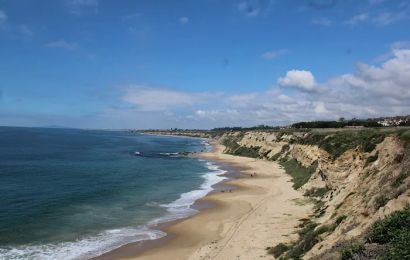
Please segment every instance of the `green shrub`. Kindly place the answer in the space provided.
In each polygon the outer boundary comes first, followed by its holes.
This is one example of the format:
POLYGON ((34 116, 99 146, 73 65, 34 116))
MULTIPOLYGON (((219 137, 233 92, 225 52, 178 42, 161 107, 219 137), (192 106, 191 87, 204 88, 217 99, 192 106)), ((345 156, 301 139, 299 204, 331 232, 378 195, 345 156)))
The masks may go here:
POLYGON ((383 244, 388 243, 394 240, 402 230, 410 233, 410 206, 406 206, 403 210, 395 212, 385 218, 374 223, 366 240, 371 243, 376 243, 383 244))
POLYGON ((368 157, 366 161, 366 165, 371 164, 369 163, 375 162, 378 158, 378 151, 376 154, 368 157))
POLYGON ((364 130, 360 131, 342 131, 331 134, 327 133, 311 133, 305 138, 300 139, 299 142, 302 144, 318 145, 321 148, 325 150, 335 159, 337 158, 346 151, 357 147, 365 152, 369 152, 373 151, 377 144, 383 141, 385 137, 388 133, 374 130, 364 130))
POLYGON ((408 130, 404 132, 400 135, 400 138, 401 140, 409 142, 410 140, 410 130, 408 130))
POLYGON ((355 243, 341 249, 341 259, 344 260, 353 259, 353 256, 358 253, 364 250, 364 246, 360 244, 355 244, 355 243))
POLYGON ((298 230, 299 237, 298 241, 294 244, 292 248, 287 252, 286 256, 293 259, 300 259, 303 254, 308 251, 318 242, 319 242, 318 235, 314 230, 317 225, 316 223, 311 222, 307 222, 305 226, 299 231, 298 230))
POLYGON ((317 235, 329 232, 333 232, 340 224, 343 220, 347 218, 347 216, 343 215, 341 216, 339 216, 333 224, 329 225, 325 225, 318 227, 315 231, 317 235))
POLYGON ((233 151, 240 147, 240 145, 236 142, 240 141, 238 139, 232 136, 230 136, 222 139, 221 143, 228 149, 232 151, 233 151))
POLYGON ((391 184, 392 187, 394 188, 398 188, 404 181, 404 180, 410 176, 410 171, 407 171, 403 170, 393 181, 391 184))
POLYGON ((309 220, 307 220, 302 224, 302 228, 298 231, 299 236, 298 240, 291 245, 289 246, 287 252, 282 256, 285 256, 281 258, 288 259, 300 259, 303 255, 305 253, 311 249, 318 241, 319 243, 318 233, 314 231, 317 225, 317 224, 309 220))
POLYGON ((318 197, 322 198, 329 190, 327 187, 324 187, 320 188, 314 188, 307 190, 304 194, 304 196, 313 197, 318 197))
POLYGON ((334 225, 323 225, 319 227, 318 227, 315 232, 319 235, 325 233, 329 232, 333 232, 335 230, 336 226, 334 225))
POLYGON ((385 218, 381 220, 375 222, 372 226, 366 240, 370 243, 387 244, 388 248, 387 252, 379 258, 388 260, 410 259, 410 207, 408 204, 403 210, 397 211, 391 214, 385 218))
POLYGON ((226 148, 225 152, 231 154, 241 156, 256 158, 260 157, 259 151, 261 147, 249 147, 241 146, 238 144, 242 139, 244 135, 245 134, 241 132, 241 133, 235 136, 233 135, 227 136, 222 139, 221 142, 226 148))
POLYGON ((336 224, 337 225, 338 225, 346 219, 348 217, 346 215, 342 215, 338 217, 335 222, 336 224))
POLYGON ((260 157, 259 153, 260 147, 250 147, 240 146, 240 147, 233 151, 232 154, 235 155, 247 157, 256 158, 260 157))
POLYGON ((287 156, 280 158, 279 162, 282 163, 289 161, 289 157, 287 156))
POLYGON ((381 207, 385 206, 389 200, 388 199, 385 195, 381 195, 375 198, 375 208, 376 210, 380 208, 381 207))
POLYGON ((279 243, 279 244, 273 247, 269 248, 268 249, 268 253, 273 255, 276 259, 277 258, 287 251, 288 251, 289 247, 289 246, 283 243, 279 243))
POLYGON ((313 167, 308 168, 304 167, 300 164, 294 159, 292 159, 287 161, 281 162, 280 163, 285 169, 286 173, 290 175, 292 178, 293 183, 294 181, 293 188, 297 189, 303 186, 309 179, 316 169, 313 167))
POLYGON ((297 233, 302 237, 308 233, 312 232, 317 227, 317 223, 314 222, 310 220, 306 220, 301 227, 301 231, 300 229, 297 233))
POLYGON ((278 153, 277 153, 270 158, 270 160, 274 161, 278 160, 281 154, 280 152, 278 153))
POLYGON ((280 244, 275 247, 268 249, 273 251, 271 253, 272 255, 274 251, 279 253, 273 256, 277 257, 280 256, 284 259, 300 259, 307 252, 316 244, 320 241, 320 236, 321 234, 333 232, 337 227, 347 216, 340 216, 333 224, 329 225, 323 225, 318 227, 316 223, 308 219, 303 219, 303 222, 299 226, 301 229, 297 232, 299 235, 298 240, 290 245, 280 245, 280 244))
POLYGON ((407 230, 402 230, 397 232, 397 233, 390 243, 391 245, 388 249, 387 253, 384 256, 380 257, 384 260, 395 260, 410 259, 410 232, 407 228, 407 230))
POLYGON ((323 207, 325 206, 325 202, 322 200, 317 200, 317 198, 314 202, 314 206, 313 209, 316 217, 321 217, 326 211, 327 207, 323 207))

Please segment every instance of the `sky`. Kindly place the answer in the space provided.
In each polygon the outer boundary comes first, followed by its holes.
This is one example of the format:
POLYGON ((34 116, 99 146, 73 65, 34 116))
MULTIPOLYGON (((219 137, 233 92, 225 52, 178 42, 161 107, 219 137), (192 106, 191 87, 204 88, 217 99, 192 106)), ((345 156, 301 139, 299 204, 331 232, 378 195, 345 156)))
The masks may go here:
POLYGON ((410 114, 410 0, 161 0, 120 0, 0 0, 0 125, 15 126, 60 126, 82 128, 136 128, 141 129, 164 128, 209 128, 226 126, 285 125, 300 121, 379 117, 410 114))

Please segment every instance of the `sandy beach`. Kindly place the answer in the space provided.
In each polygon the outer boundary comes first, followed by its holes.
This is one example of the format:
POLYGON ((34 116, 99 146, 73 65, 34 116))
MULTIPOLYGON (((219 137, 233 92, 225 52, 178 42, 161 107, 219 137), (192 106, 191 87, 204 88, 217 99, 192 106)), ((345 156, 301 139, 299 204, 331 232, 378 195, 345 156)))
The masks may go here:
POLYGON ((270 259, 274 258, 266 253, 266 248, 281 242, 287 242, 295 236, 294 232, 299 219, 307 217, 310 212, 311 207, 301 193, 293 189, 291 179, 277 163, 269 161, 223 154, 223 146, 215 145, 212 152, 204 153, 199 156, 205 159, 227 163, 239 168, 244 175, 243 178, 229 180, 227 184, 237 186, 237 189, 215 192, 202 199, 203 203, 211 203, 213 207, 204 209, 198 214, 190 218, 175 223, 165 228, 168 235, 162 242, 152 244, 136 255, 131 257, 133 251, 138 251, 137 245, 129 245, 102 256, 100 259, 250 259, 265 258, 270 259))

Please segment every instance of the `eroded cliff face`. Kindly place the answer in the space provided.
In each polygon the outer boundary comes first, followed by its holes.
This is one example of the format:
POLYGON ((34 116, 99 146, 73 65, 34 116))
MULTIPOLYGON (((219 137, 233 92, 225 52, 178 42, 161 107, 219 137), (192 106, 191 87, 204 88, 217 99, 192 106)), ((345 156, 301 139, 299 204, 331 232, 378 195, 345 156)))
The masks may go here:
POLYGON ((331 133, 325 134, 297 133, 261 132, 253 131, 251 132, 234 132, 226 133, 218 140, 227 147, 225 152, 238 155, 243 155, 277 161, 284 164, 292 160, 297 162, 300 167, 312 169, 311 175, 300 188, 304 193, 313 197, 316 204, 316 210, 312 214, 311 219, 316 225, 315 231, 322 228, 317 234, 316 241, 311 249, 304 253, 303 259, 340 259, 340 248, 347 243, 362 239, 371 225, 377 220, 383 218, 394 211, 404 208, 406 204, 410 203, 410 180, 409 176, 410 162, 410 144, 394 133, 368 134, 360 134, 356 136, 352 133, 331 133))

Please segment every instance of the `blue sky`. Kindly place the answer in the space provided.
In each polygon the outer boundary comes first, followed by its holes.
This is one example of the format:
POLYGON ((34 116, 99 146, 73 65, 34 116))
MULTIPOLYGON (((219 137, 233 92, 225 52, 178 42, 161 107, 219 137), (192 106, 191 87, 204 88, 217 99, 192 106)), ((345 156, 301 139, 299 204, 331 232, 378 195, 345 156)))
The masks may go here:
POLYGON ((332 119, 339 117, 374 117, 409 113, 410 109, 410 47, 410 2, 403 0, 293 0, 248 0, 145 1, 75 0, 0 0, 0 125, 38 126, 57 125, 85 128, 208 128, 217 126, 236 125, 248 126, 258 124, 281 125, 301 120, 332 119))

